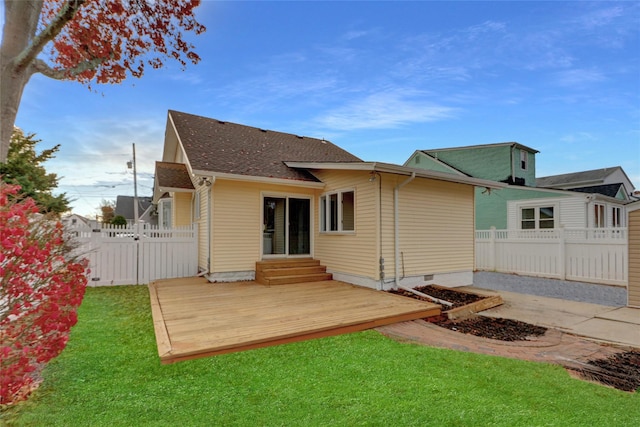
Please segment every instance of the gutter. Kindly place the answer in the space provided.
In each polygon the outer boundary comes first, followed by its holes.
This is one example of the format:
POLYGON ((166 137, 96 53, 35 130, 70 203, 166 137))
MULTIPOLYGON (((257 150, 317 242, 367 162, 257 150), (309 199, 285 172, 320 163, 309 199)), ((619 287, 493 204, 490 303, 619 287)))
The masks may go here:
POLYGON ((394 258, 394 263, 395 286, 399 288, 399 283, 400 279, 399 272, 400 245, 399 238, 399 190, 407 184, 414 180, 416 176, 416 172, 412 172, 410 177, 396 186, 394 189, 394 247, 395 251, 394 258))

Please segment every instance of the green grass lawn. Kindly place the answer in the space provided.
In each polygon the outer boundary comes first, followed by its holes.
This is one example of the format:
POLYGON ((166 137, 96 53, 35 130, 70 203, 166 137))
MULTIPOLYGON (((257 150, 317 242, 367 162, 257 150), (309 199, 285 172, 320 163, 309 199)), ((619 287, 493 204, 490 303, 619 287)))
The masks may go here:
POLYGON ((88 289, 66 350, 46 368, 42 385, 29 400, 6 410, 0 423, 19 426, 168 426, 256 425, 317 426, 342 425, 417 426, 584 426, 589 425, 640 426, 640 396, 573 379, 561 367, 400 343, 370 331, 166 365, 161 365, 157 353, 146 287, 123 286, 88 289))

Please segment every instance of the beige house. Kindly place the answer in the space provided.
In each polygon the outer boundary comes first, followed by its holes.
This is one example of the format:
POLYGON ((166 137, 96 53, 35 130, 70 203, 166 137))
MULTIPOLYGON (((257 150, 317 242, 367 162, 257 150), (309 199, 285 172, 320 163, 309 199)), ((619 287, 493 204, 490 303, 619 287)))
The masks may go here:
POLYGON ((474 264, 474 187, 500 188, 502 184, 491 181, 379 162, 365 162, 328 141, 241 125, 169 110, 162 161, 156 163, 154 201, 158 204, 159 222, 165 226, 199 224, 199 269, 212 281, 251 280, 255 278, 256 262, 264 260, 312 257, 322 262, 335 279, 379 289, 434 283, 447 286, 468 285, 472 283, 474 264))
POLYGON ((640 201, 635 202, 627 205, 628 219, 628 306, 640 308, 640 201))

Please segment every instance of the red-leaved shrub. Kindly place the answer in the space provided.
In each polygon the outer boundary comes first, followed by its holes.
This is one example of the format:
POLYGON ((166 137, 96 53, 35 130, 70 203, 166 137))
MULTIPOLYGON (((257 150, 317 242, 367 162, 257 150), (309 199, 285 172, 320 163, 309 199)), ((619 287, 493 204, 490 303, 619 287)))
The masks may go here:
POLYGON ((62 224, 57 220, 38 214, 38 208, 32 199, 19 197, 19 187, 0 183, 0 405, 5 405, 25 398, 32 389, 38 385, 41 371, 47 362, 62 352, 68 340, 70 329, 77 321, 77 309, 83 298, 87 282, 86 270, 87 262, 72 254, 73 248, 65 236, 62 224))

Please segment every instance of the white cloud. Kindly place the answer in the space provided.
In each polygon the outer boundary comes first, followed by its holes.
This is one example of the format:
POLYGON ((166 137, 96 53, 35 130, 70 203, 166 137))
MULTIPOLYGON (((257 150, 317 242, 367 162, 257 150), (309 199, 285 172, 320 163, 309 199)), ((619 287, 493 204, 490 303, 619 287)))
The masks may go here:
POLYGON ((456 109, 430 102, 418 93, 402 90, 390 90, 376 93, 348 103, 343 106, 330 111, 316 118, 315 122, 319 125, 331 129, 338 130, 381 129, 396 128, 409 123, 437 121, 447 119, 454 116, 456 109))
POLYGON ((589 141, 595 141, 597 138, 592 134, 588 132, 574 132, 576 133, 567 134, 560 137, 559 139, 561 142, 572 143, 583 143, 589 141))
POLYGON ((565 70, 555 73, 554 76, 556 83, 562 86, 575 86, 580 87, 605 80, 605 76, 598 70, 592 68, 590 69, 575 69, 565 70))

